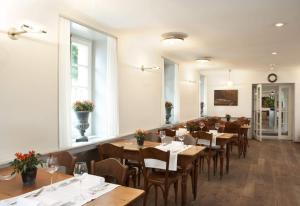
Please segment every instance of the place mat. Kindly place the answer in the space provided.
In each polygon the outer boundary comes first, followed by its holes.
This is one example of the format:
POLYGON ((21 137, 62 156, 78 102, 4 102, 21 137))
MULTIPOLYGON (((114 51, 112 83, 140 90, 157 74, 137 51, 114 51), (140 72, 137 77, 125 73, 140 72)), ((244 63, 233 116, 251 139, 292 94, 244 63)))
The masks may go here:
MULTIPOLYGON (((173 141, 171 143, 167 144, 161 144, 161 145, 154 147, 163 151, 170 151, 169 168, 170 171, 177 171, 177 164, 178 154, 185 150, 190 148, 192 146, 190 145, 185 145, 181 143, 183 142, 173 141)), ((164 171, 166 168, 166 162, 154 159, 145 159, 145 166, 149 168, 163 169, 164 171)))
POLYGON ((111 191, 120 185, 106 183, 103 177, 96 176, 87 174, 82 175, 84 176, 71 178, 56 183, 51 186, 46 186, 34 191, 12 198, 0 201, 0 206, 63 206, 81 206, 111 191), (51 187, 55 188, 55 191, 50 191, 51 187))

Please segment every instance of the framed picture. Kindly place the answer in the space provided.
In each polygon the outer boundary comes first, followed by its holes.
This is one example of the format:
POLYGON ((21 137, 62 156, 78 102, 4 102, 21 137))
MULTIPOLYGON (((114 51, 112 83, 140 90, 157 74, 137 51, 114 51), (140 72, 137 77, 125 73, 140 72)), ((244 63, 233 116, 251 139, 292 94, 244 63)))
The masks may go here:
POLYGON ((217 106, 237 106, 238 104, 238 90, 214 90, 214 105, 217 106))

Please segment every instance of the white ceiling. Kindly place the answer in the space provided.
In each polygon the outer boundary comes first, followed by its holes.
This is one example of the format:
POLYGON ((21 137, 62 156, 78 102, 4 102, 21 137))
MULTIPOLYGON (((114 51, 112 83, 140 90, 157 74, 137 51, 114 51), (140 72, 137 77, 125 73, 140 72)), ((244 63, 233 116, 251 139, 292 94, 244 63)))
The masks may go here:
POLYGON ((32 9, 43 4, 58 7, 60 11, 67 10, 73 10, 117 31, 121 35, 127 35, 142 39, 163 55, 179 63, 184 63, 203 68, 228 68, 269 70, 271 64, 276 64, 277 69, 300 68, 300 0, 178 0, 55 0, 46 0, 42 2, 36 0, 32 9), (189 35, 182 46, 165 48, 160 41, 160 34, 171 31, 183 32, 189 35), (214 60, 208 65, 197 65, 193 60, 204 56, 211 56, 214 60), (284 22, 288 24, 284 27, 279 29, 273 26, 277 22, 284 22), (271 55, 272 51, 278 51, 278 56, 271 55))

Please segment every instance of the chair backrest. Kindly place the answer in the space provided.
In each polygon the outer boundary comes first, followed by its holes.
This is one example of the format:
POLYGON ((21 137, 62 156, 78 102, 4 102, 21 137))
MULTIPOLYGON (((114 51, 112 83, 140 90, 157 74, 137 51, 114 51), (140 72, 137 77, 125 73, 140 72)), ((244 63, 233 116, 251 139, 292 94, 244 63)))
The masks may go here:
POLYGON ((119 159, 121 163, 123 163, 123 159, 124 149, 125 148, 117 146, 110 143, 105 143, 98 146, 98 151, 100 156, 100 160, 103 160, 108 158, 112 158, 119 159))
POLYGON ((175 137, 176 135, 176 131, 171 129, 165 128, 164 129, 160 129, 159 128, 158 133, 161 131, 165 131, 166 136, 175 137))
POLYGON ((197 139, 197 144, 206 146, 210 146, 208 147, 211 148, 212 144, 213 135, 209 133, 201 131, 200 130, 197 134, 199 135, 197 137, 198 141, 197 139))
MULTIPOLYGON (((197 141, 197 136, 194 137, 193 135, 187 134, 185 135, 184 136, 184 140, 183 141, 185 145, 196 145, 197 141)), ((176 138, 177 141, 180 139, 176 138)))
POLYGON ((238 135, 240 131, 240 127, 241 125, 237 122, 226 122, 224 130, 225 133, 238 133, 238 135))
POLYGON ((128 169, 128 167, 122 164, 116 159, 112 158, 109 158, 98 162, 92 161, 91 162, 91 173, 94 175, 100 176, 104 177, 107 182, 110 182, 125 186, 126 184, 126 180, 128 169))
POLYGON ((160 138, 159 134, 155 133, 148 133, 145 135, 145 139, 146 141, 159 142, 161 141, 160 138))
POLYGON ((51 153, 50 156, 53 156, 57 158, 58 164, 60 166, 64 166, 66 171, 65 170, 66 174, 72 175, 73 174, 76 158, 70 152, 66 151, 63 151, 59 152, 51 153))

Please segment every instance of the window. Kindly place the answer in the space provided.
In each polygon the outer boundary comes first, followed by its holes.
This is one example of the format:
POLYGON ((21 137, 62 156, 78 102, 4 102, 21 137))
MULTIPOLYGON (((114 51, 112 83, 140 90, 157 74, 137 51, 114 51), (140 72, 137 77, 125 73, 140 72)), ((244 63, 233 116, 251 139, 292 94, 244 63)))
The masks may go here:
MULTIPOLYGON (((71 40, 71 86, 72 84, 71 93, 71 104, 77 101, 86 100, 92 100, 91 96, 92 90, 91 86, 92 66, 92 42, 78 37, 72 37, 71 40)), ((71 112, 72 116, 71 118, 72 124, 72 138, 75 139, 78 134, 78 130, 76 129, 77 119, 74 113, 75 112, 71 112)), ((87 131, 86 130, 86 135, 91 135, 91 125, 87 131)), ((91 117, 89 123, 92 125, 91 117)))

